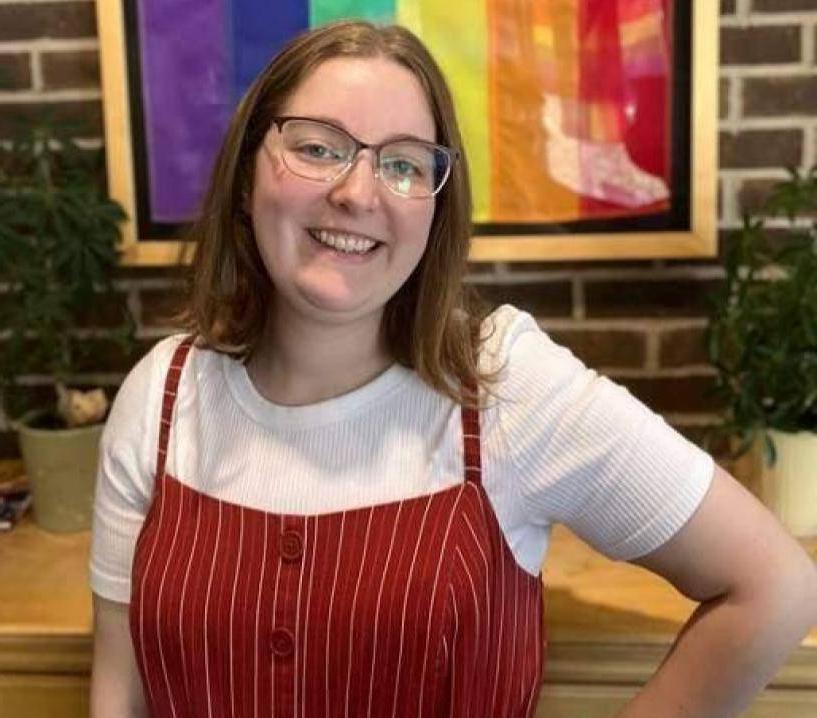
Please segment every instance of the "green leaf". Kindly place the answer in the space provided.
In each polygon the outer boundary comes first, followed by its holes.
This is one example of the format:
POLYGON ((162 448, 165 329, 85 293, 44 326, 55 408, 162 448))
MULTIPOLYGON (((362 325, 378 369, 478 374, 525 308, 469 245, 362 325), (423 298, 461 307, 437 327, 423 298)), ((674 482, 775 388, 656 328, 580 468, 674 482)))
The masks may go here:
POLYGON ((718 396, 728 407, 723 427, 737 436, 750 436, 756 427, 776 427, 787 431, 817 424, 817 254, 817 233, 812 223, 803 228, 803 219, 817 211, 817 170, 816 166, 806 173, 792 168, 788 178, 776 185, 762 213, 744 216, 741 229, 730 236, 724 256, 725 281, 723 287, 710 295, 707 334, 707 353, 716 373, 715 385, 718 396), (772 243, 764 223, 764 216, 785 216, 796 225, 783 242, 772 243), (776 269, 780 277, 772 280, 766 278, 770 269, 776 269))

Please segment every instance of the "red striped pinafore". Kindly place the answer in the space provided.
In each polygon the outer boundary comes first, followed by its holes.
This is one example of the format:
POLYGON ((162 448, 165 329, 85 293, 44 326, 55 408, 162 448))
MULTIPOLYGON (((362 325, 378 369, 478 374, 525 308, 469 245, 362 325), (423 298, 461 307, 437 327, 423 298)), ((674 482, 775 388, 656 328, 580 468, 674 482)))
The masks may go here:
POLYGON ((219 500, 186 486, 164 470, 176 391, 191 342, 188 338, 176 349, 165 383, 154 495, 134 552, 130 614, 131 632, 150 714, 157 718, 272 716, 276 718, 387 717, 521 718, 534 715, 544 662, 542 583, 517 565, 481 483, 479 413, 463 408, 465 482, 435 493, 385 504, 311 516, 274 514, 219 500))

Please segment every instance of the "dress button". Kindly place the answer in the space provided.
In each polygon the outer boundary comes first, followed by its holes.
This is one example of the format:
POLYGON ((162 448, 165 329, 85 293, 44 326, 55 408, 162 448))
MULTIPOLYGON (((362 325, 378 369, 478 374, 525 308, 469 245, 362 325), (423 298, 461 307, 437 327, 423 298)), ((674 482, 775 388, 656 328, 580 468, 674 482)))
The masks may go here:
POLYGON ((275 655, 282 657, 286 657, 292 654, 294 650, 294 640, 292 635, 286 628, 278 628, 272 631, 270 639, 270 643, 272 651, 275 655))
POLYGON ((280 541, 280 552, 282 560, 291 562, 299 560, 303 554, 303 542, 299 532, 292 530, 285 530, 281 536, 280 541))

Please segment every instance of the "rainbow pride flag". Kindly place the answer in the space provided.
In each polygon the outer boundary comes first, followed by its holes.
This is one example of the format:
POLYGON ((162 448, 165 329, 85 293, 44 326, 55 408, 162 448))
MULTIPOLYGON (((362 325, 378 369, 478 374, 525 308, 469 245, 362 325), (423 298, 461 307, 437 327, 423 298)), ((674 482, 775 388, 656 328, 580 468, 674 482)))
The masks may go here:
MULTIPOLYGON (((523 222, 542 223, 653 212, 666 206, 665 199, 636 208, 611 201, 615 193, 593 195, 599 165, 580 161, 586 156, 598 157, 604 142, 618 145, 615 164, 605 164, 607 175, 631 171, 626 162, 650 177, 665 178, 669 175, 667 86, 669 82, 666 35, 672 0, 313 0, 139 0, 138 43, 151 220, 155 222, 185 222, 195 214, 231 113, 251 82, 289 39, 305 29, 343 18, 362 18, 378 23, 401 23, 420 37, 435 56, 452 89, 470 168, 477 222, 523 222), (562 130, 569 133, 581 118, 591 130, 570 136, 558 147, 544 129, 544 97, 558 95, 562 130), (594 78, 598 86, 619 88, 614 97, 597 98, 590 89, 594 78), (595 65, 612 68, 601 84, 595 65), (558 150, 561 165, 552 161, 558 150), (559 179, 563 170, 570 181, 559 179)), ((620 174, 619 183, 626 183, 630 175, 620 174)), ((603 178, 612 186, 616 176, 603 178)))

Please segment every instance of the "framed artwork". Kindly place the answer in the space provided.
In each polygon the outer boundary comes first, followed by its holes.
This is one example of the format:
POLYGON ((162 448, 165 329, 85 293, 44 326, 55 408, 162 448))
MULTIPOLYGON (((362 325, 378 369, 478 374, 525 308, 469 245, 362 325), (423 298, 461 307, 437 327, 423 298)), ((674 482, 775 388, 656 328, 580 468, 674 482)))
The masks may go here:
POLYGON ((100 35, 108 178, 111 195, 123 204, 130 218, 125 228, 124 263, 142 265, 172 264, 179 259, 181 229, 195 214, 230 115, 256 75, 289 39, 306 28, 348 17, 403 24, 421 37, 437 60, 451 85, 469 162, 474 199, 474 233, 471 256, 474 261, 600 260, 713 256, 716 251, 718 4, 705 0, 364 0, 110 0, 96 3, 100 35))

